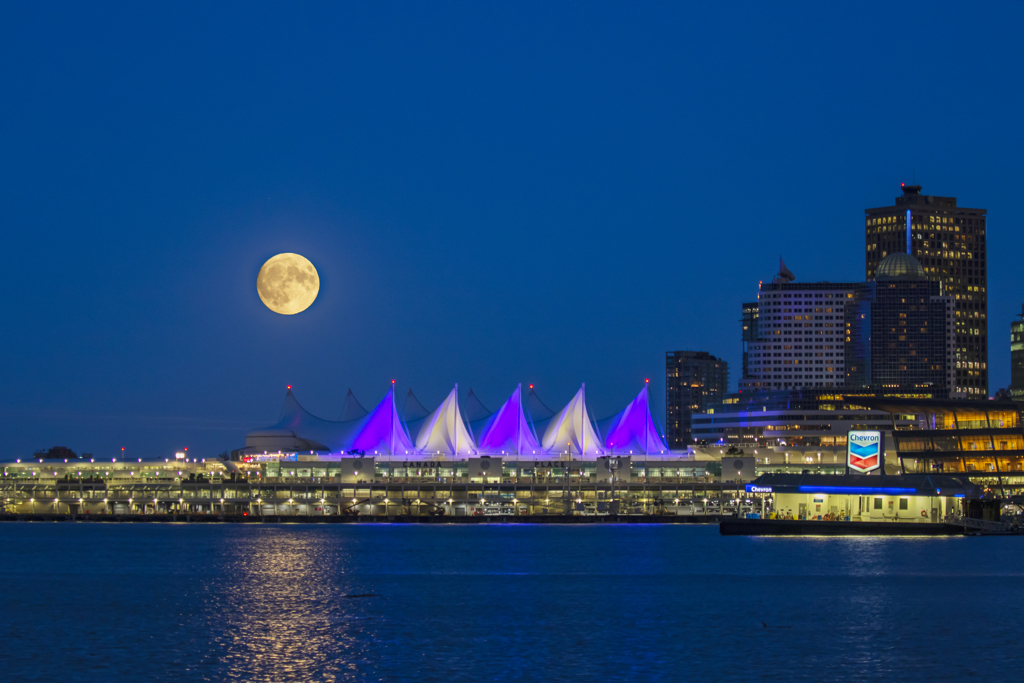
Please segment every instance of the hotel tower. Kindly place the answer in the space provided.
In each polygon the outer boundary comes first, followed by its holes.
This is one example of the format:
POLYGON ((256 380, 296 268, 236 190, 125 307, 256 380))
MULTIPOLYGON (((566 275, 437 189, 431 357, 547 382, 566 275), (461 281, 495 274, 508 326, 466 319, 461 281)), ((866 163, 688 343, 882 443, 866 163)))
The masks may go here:
POLYGON ((973 398, 988 397, 987 290, 986 209, 958 207, 956 198, 922 195, 919 185, 902 185, 902 196, 896 198, 894 206, 866 209, 866 277, 873 280, 880 262, 889 254, 901 252, 915 256, 924 269, 926 277, 943 283, 943 293, 953 299, 955 307, 955 347, 952 351, 955 375, 953 393, 973 398))

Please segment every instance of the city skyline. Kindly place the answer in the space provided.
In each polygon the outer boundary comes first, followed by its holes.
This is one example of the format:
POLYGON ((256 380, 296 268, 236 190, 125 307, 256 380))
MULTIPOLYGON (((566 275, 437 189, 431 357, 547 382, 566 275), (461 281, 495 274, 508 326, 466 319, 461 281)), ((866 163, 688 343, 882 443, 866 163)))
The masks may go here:
POLYGON ((925 680, 996 678, 1017 668, 1012 649, 998 647, 1017 624, 1014 599, 1024 525, 1024 298, 1013 259, 1024 245, 1016 198, 1022 179, 1024 92, 1016 85, 1024 4, 892 3, 469 2, 38 2, 12 1, 0 6, 0 247, 6 257, 0 340, 0 526, 10 680, 456 681, 749 679, 877 680, 897 672, 925 680), (949 593, 979 616, 949 612, 949 593))
POLYGON ((993 65, 1015 63, 1012 27, 1024 11, 1015 5, 964 16, 954 7, 888 9, 890 22, 912 22, 920 30, 873 51, 862 46, 877 25, 877 10, 751 8, 739 18, 721 8, 681 8, 673 5, 497 8, 467 6, 373 11, 323 6, 295 12, 247 7, 248 24, 237 23, 238 4, 212 10, 67 5, 45 17, 29 6, 6 8, 1 51, 18 68, 5 80, 5 157, 0 195, 10 267, 0 413, 8 434, 0 456, 13 459, 56 444, 87 452, 163 457, 184 446, 208 456, 242 445, 246 431, 276 420, 287 384, 319 415, 339 412, 349 387, 367 404, 381 399, 394 379, 433 409, 456 382, 493 410, 517 383, 533 383, 546 402, 561 405, 586 381, 595 417, 611 416, 650 377, 653 409, 664 420, 664 353, 675 348, 709 352, 733 368, 730 390, 735 390, 743 358, 736 312, 759 280, 770 280, 780 255, 802 282, 853 282, 864 278, 864 207, 890 206, 902 182, 988 210, 989 393, 1010 384, 1006 327, 1021 308, 1011 258, 1023 239, 1013 201, 1021 139, 1013 124, 1024 100, 993 65), (286 319, 265 309, 254 288, 260 266, 275 253, 304 254, 322 277, 319 297, 308 310, 286 319), (986 94, 986 104, 956 99, 891 111, 905 96, 906 71, 933 42, 956 42, 962 50, 936 53, 913 77, 925 91, 961 81, 986 94), (970 152, 971 164, 953 163, 951 150, 970 152), (797 47, 778 37, 796 32, 805 38, 797 47))

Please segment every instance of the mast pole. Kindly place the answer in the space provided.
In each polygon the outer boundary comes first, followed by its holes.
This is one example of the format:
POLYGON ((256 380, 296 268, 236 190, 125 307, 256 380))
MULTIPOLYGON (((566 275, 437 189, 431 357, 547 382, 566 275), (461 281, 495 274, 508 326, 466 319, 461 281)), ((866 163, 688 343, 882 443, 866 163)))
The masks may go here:
POLYGON ((581 459, 585 458, 585 449, 586 445, 585 441, 586 437, 586 431, 584 423, 586 416, 585 387, 585 383, 583 383, 581 388, 582 402, 581 423, 582 441, 582 448, 581 459))
POLYGON ((517 460, 521 458, 521 430, 523 415, 521 391, 521 382, 517 386, 518 403, 516 419, 517 421, 517 460))
POLYGON ((458 452, 458 432, 457 428, 458 412, 458 385, 456 382, 454 391, 455 395, 455 409, 453 419, 454 445, 455 457, 457 460, 458 452))
POLYGON ((650 382, 646 381, 644 390, 645 396, 645 423, 644 427, 645 431, 645 456, 649 456, 649 424, 650 418, 649 395, 648 387, 650 382))

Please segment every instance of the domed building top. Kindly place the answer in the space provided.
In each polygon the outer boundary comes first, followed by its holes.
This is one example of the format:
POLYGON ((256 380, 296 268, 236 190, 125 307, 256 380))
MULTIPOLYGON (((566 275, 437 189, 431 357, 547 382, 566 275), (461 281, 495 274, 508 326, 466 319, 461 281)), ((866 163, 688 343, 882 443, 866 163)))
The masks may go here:
POLYGON ((875 276, 875 280, 926 280, 925 272, 922 266, 916 258, 906 253, 896 252, 886 256, 879 265, 875 276))

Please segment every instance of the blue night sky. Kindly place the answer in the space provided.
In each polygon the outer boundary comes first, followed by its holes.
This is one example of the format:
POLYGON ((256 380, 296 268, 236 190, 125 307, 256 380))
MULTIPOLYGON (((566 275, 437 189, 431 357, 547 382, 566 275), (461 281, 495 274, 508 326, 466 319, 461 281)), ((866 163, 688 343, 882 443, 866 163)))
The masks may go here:
POLYGON ((557 409, 586 381, 592 414, 603 418, 627 404, 649 376, 659 419, 663 420, 664 352, 679 349, 705 350, 729 360, 734 387, 740 362, 740 309, 775 272, 780 254, 800 281, 864 279, 863 208, 892 204, 901 183, 916 178, 927 194, 958 196, 961 205, 988 208, 991 388, 1009 384, 1008 327, 1024 300, 1016 258, 1024 246, 1019 216, 1022 146, 1022 4, 646 3, 218 3, 5 3, 0 10, 0 221, 6 265, 0 372, 3 459, 58 444, 99 456, 166 457, 182 446, 203 457, 243 445, 246 430, 276 422, 288 383, 311 412, 336 418, 350 386, 367 408, 382 398, 391 379, 433 408, 457 381, 495 410, 521 381, 557 409), (278 316, 261 304, 254 283, 261 264, 277 252, 298 252, 313 261, 321 276, 320 299, 300 316, 278 316))

